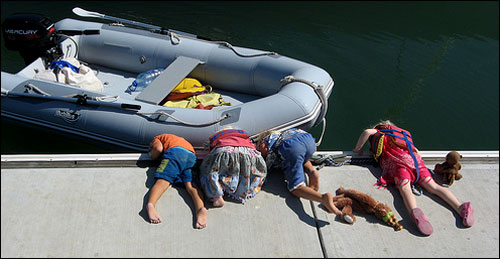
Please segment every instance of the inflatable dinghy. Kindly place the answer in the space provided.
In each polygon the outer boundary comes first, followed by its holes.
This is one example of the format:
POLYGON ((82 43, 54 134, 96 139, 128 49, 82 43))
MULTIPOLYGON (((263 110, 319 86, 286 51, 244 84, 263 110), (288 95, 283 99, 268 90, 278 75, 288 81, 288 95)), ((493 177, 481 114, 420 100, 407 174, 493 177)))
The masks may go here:
POLYGON ((283 130, 295 127, 307 130, 322 123, 325 130, 328 99, 333 90, 334 83, 330 75, 319 67, 275 53, 234 46, 226 42, 214 41, 191 34, 74 8, 73 12, 82 17, 100 17, 113 23, 99 23, 66 18, 55 23, 42 15, 30 14, 17 14, 9 16, 2 26, 6 47, 11 50, 18 50, 26 63, 26 67, 14 74, 1 71, 1 116, 141 152, 147 152, 150 141, 157 135, 167 133, 181 136, 190 141, 201 156, 207 151, 209 137, 219 130, 230 127, 244 129, 254 138, 261 132, 267 130, 283 130), (219 94, 223 105, 216 105, 208 109, 174 107, 164 106, 168 95, 187 78, 195 79, 215 93, 219 94), (164 69, 143 91, 131 91, 131 87, 138 74, 157 68, 164 69))

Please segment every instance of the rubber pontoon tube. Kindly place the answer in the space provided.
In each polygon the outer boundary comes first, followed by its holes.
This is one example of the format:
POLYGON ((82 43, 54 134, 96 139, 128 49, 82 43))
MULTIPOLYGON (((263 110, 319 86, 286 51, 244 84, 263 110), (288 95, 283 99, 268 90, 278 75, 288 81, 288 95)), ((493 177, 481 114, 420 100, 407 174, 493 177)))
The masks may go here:
POLYGON ((318 125, 325 116, 328 108, 328 103, 322 87, 315 83, 307 80, 301 79, 296 78, 291 75, 284 77, 280 82, 282 87, 292 82, 300 82, 305 84, 313 88, 320 101, 322 106, 320 115, 314 124, 313 127, 318 125))
POLYGON ((291 75, 284 77, 280 82, 282 87, 292 82, 300 82, 305 84, 313 88, 321 103, 321 112, 317 120, 314 124, 313 127, 318 125, 320 123, 318 122, 323 122, 323 127, 321 135, 315 146, 319 146, 321 143, 325 132, 326 126, 326 117, 325 117, 328 107, 328 103, 322 87, 315 83, 307 80, 302 79, 298 79, 294 77, 291 75))

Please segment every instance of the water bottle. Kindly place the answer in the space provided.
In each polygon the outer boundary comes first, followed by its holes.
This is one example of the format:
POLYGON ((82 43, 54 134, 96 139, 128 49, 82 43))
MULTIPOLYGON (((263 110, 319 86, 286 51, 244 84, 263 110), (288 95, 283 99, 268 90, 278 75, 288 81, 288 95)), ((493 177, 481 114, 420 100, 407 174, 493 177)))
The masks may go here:
POLYGON ((138 92, 142 91, 145 88, 157 77, 165 70, 162 68, 157 68, 152 70, 151 70, 141 73, 137 76, 136 80, 134 80, 132 84, 129 88, 129 91, 134 92, 132 91, 138 92))

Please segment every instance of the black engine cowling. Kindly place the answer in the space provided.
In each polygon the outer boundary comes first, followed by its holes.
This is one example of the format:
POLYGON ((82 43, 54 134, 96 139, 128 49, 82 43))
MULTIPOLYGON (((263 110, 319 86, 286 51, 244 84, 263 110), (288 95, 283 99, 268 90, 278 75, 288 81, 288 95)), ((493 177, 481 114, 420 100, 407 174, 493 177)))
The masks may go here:
POLYGON ((62 52, 56 42, 56 37, 54 23, 48 18, 38 14, 30 13, 18 13, 7 17, 2 25, 2 31, 6 48, 10 50, 19 51, 24 60, 26 65, 31 63, 39 57, 43 58, 46 63, 56 59, 62 55, 62 52))

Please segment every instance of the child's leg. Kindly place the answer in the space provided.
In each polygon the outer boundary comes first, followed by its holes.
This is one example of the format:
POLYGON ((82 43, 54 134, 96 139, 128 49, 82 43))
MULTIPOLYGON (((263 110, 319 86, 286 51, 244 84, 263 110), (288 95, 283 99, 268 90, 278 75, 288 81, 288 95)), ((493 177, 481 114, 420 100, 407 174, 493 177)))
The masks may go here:
POLYGON ((310 161, 306 161, 308 162, 304 163, 304 170, 307 174, 309 179, 309 187, 310 187, 316 191, 320 190, 319 189, 319 173, 314 167, 310 161))
POLYGON ((430 193, 437 195, 453 208, 456 212, 460 214, 460 212, 459 208, 461 204, 458 200, 453 194, 450 190, 437 184, 432 178, 433 177, 428 176, 422 180, 421 184, 424 189, 430 193))
POLYGON ((319 202, 325 206, 328 209, 329 213, 333 213, 339 215, 341 215, 341 211, 334 205, 333 200, 333 195, 329 193, 327 193, 321 194, 312 188, 305 185, 301 185, 295 189, 291 192, 294 195, 298 197, 303 198, 314 201, 319 202))
POLYGON ((217 196, 219 197, 215 198, 212 205, 215 207, 220 207, 224 206, 225 202, 222 196, 217 196))
POLYGON ((420 180, 419 184, 424 187, 425 190, 440 197, 442 199, 448 204, 462 217, 464 226, 469 227, 474 224, 474 211, 470 202, 460 203, 460 202, 449 189, 441 186, 436 183, 435 182, 429 173, 428 175, 426 175, 420 180))
POLYGON ((151 189, 148 201, 147 208, 148 215, 151 223, 157 224, 162 222, 162 220, 156 210, 156 204, 159 199, 162 195, 168 188, 170 186, 170 182, 166 181, 167 180, 158 177, 155 183, 151 189))
POLYGON ((402 197, 406 207, 413 220, 417 226, 420 232, 426 235, 431 235, 433 232, 433 228, 432 226, 423 213, 417 206, 416 200, 411 189, 411 185, 409 179, 403 179, 401 180, 395 179, 396 186, 400 193, 402 197))
POLYGON ((398 180, 395 179, 395 182, 396 186, 400 193, 403 199, 405 206, 410 214, 413 210, 413 209, 417 208, 417 205, 415 197, 412 192, 411 187, 410 181, 408 179, 398 180))
POLYGON ((193 186, 191 182, 184 182, 185 186, 188 192, 192 198, 194 204, 196 215, 196 227, 197 229, 201 229, 205 228, 207 223, 206 214, 207 211, 205 207, 202 199, 202 195, 199 189, 193 186))

